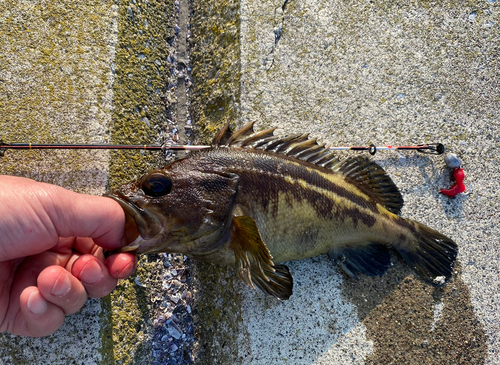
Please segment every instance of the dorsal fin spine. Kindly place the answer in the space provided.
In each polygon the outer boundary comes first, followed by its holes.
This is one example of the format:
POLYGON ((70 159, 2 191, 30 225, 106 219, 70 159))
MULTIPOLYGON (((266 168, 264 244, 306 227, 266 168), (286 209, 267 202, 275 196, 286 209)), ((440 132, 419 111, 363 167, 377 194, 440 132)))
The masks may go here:
POLYGON ((256 148, 261 149, 265 149, 266 145, 271 142, 276 140, 279 138, 276 136, 271 136, 273 137, 266 138, 256 143, 255 143, 253 147, 256 148))
POLYGON ((316 143, 316 139, 307 139, 308 135, 307 133, 306 136, 305 141, 296 143, 294 146, 287 151, 287 155, 297 157, 298 155, 312 146, 316 143))
POLYGON ((294 138, 287 142, 279 146, 276 150, 276 152, 282 152, 283 154, 288 155, 289 151, 297 144, 301 142, 306 139, 307 139, 307 134, 302 134, 304 135, 295 135, 295 138, 294 138))
POLYGON ((242 147, 250 146, 254 148, 256 147, 252 144, 256 141, 260 141, 265 140, 271 138, 276 139, 276 138, 273 134, 273 133, 276 128, 272 128, 270 129, 264 130, 260 132, 252 134, 252 135, 241 142, 241 147, 242 147))
POLYGON ((324 145, 320 145, 316 144, 316 145, 304 151, 296 156, 298 158, 303 160, 307 160, 315 154, 316 154, 324 148, 324 145))
POLYGON ((231 138, 227 141, 227 145, 230 146, 235 143, 242 141, 244 138, 254 134, 253 126, 255 122, 253 122, 246 125, 232 134, 231 138))

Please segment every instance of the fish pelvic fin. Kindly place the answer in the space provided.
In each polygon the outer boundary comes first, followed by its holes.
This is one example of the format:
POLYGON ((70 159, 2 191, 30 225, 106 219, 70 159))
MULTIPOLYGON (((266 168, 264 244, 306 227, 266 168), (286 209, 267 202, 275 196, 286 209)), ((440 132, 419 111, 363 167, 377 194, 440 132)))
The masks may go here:
POLYGON ((362 242, 346 245, 343 247, 336 247, 330 250, 328 253, 329 258, 334 262, 339 264, 345 272, 355 279, 358 279, 357 274, 362 273, 371 276, 378 276, 383 274, 387 270, 391 263, 389 248, 387 245, 374 242, 362 242))
POLYGON ((238 275, 246 284, 254 288, 256 286, 265 292, 279 299, 288 299, 292 293, 293 280, 287 267, 283 265, 274 265, 271 254, 262 239, 254 219, 248 216, 234 216, 232 222, 231 227, 230 246, 235 255, 238 275))
POLYGON ((444 284, 452 276, 454 264, 458 253, 458 247, 456 243, 446 236, 424 225, 414 221, 405 220, 407 225, 413 228, 411 237, 402 235, 397 243, 393 243, 393 247, 409 266, 413 268, 422 280, 437 286, 444 284))
POLYGON ((264 273, 268 280, 263 276, 252 266, 251 270, 253 282, 259 289, 281 300, 288 300, 293 291, 293 279, 287 266, 282 264, 273 265, 273 271, 266 267, 263 267, 264 273))

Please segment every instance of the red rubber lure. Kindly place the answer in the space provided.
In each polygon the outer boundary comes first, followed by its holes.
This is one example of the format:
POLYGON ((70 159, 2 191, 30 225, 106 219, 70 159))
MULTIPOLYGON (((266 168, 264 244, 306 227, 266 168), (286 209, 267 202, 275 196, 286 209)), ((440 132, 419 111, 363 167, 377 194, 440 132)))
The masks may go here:
POLYGON ((463 194, 464 193, 466 189, 464 184, 463 183, 465 176, 462 168, 456 168, 453 173, 456 183, 449 189, 441 189, 439 192, 450 197, 454 197, 459 194, 463 194))
POLYGON ((445 158, 446 163, 450 168, 454 168, 453 175, 456 182, 450 189, 441 189, 439 192, 449 197, 453 198, 459 194, 466 195, 470 194, 470 189, 466 192, 466 188, 463 182, 465 177, 464 171, 461 167, 461 163, 457 156, 453 154, 448 154, 445 158))

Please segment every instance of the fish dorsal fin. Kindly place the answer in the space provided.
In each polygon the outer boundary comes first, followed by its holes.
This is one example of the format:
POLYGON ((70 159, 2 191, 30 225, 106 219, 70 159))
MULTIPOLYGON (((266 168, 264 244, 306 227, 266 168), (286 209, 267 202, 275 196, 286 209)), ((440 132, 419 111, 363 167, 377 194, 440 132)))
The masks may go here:
POLYGON ((232 146, 230 145, 235 145, 244 141, 250 136, 256 133, 254 132, 253 128, 254 122, 253 122, 244 126, 238 130, 233 133, 227 142, 227 145, 232 146))
POLYGON ((392 180, 386 173, 384 169, 374 162, 363 156, 358 156, 339 161, 329 166, 332 170, 340 173, 345 176, 347 181, 355 185, 366 194, 373 198, 391 212, 395 214, 400 214, 404 202, 401 194, 392 180))
POLYGON ((346 180, 355 185, 362 191, 381 204, 392 213, 399 214, 403 205, 403 199, 398 189, 391 179, 379 165, 362 156, 339 160, 333 152, 318 144, 316 139, 308 139, 308 134, 297 134, 280 137, 273 135, 275 128, 267 129, 256 133, 253 128, 254 123, 250 123, 232 133, 227 124, 214 140, 213 146, 228 146, 269 151, 295 158, 323 167, 328 168, 345 176, 346 180))
POLYGON ((218 133, 213 142, 213 146, 222 146, 259 149, 277 153, 288 156, 293 157, 316 164, 323 167, 333 163, 337 160, 336 156, 330 151, 325 149, 323 145, 318 145, 315 139, 308 139, 308 134, 297 134, 280 137, 273 134, 276 128, 270 128, 256 133, 253 128, 254 123, 250 123, 235 132, 231 132, 228 124, 218 133))
POLYGON ((216 135, 212 141, 212 146, 222 146, 227 145, 227 141, 231 138, 232 134, 229 123, 227 123, 216 135))

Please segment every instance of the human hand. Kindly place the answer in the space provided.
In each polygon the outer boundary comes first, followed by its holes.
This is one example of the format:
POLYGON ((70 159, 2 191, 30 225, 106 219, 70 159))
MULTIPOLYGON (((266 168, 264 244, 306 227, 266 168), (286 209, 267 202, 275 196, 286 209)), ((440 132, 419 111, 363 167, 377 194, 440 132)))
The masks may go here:
POLYGON ((60 187, 23 178, 0 175, 0 332, 8 331, 16 335, 37 337, 52 334, 62 325, 65 315, 77 312, 84 304, 88 297, 96 298, 106 296, 116 287, 117 280, 130 276, 135 269, 136 261, 135 255, 123 252, 104 259, 103 248, 113 250, 125 245, 124 233, 125 217, 122 208, 112 199, 75 193, 60 187))

